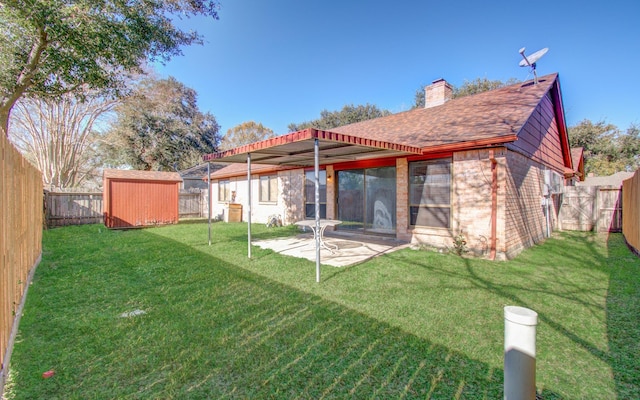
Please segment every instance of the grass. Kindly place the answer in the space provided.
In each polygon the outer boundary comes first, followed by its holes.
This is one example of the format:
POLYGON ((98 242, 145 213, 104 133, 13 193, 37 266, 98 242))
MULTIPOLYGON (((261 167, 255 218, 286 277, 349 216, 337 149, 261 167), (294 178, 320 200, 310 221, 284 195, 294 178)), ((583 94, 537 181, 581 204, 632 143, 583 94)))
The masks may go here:
MULTIPOLYGON (((44 232, 44 256, 31 285, 13 356, 6 396, 10 399, 177 398, 325 398, 503 398, 503 306, 516 305, 531 308, 539 313, 537 332, 537 388, 542 399, 614 399, 640 398, 640 260, 630 253, 619 234, 561 233, 508 262, 492 262, 427 251, 401 250, 349 268, 322 267, 322 283, 315 283, 315 262, 280 255, 253 246, 251 260, 247 259, 246 224, 218 224, 213 225, 213 245, 207 246, 207 224, 188 224, 143 230, 111 231, 97 225, 54 229, 44 232), (143 309, 145 314, 123 319, 120 314, 143 309), (45 380, 41 374, 52 369, 56 375, 45 380)), ((256 224, 253 239, 293 234, 292 227, 268 229, 256 224)))

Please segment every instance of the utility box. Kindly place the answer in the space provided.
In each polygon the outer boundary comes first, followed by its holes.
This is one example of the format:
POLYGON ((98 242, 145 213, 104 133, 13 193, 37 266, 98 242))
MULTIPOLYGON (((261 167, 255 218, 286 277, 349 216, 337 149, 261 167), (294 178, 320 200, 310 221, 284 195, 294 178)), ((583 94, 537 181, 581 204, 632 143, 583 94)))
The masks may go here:
POLYGON ((178 173, 146 171, 118 170, 105 170, 103 176, 103 200, 104 224, 109 228, 128 228, 172 224, 177 224, 179 217, 179 190, 182 179, 178 173))
POLYGON ((242 222, 242 204, 240 204, 232 203, 228 205, 228 218, 227 222, 242 222))

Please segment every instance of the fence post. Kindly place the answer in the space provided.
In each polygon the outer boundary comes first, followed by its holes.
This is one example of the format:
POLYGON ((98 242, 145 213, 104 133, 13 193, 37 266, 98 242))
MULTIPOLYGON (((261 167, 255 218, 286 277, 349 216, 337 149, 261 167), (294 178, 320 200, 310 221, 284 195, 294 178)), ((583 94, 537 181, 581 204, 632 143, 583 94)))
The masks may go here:
POLYGON ((530 309, 514 306, 508 306, 504 307, 505 329, 504 358, 504 400, 535 400, 536 394, 535 376, 536 338, 537 313, 530 309))

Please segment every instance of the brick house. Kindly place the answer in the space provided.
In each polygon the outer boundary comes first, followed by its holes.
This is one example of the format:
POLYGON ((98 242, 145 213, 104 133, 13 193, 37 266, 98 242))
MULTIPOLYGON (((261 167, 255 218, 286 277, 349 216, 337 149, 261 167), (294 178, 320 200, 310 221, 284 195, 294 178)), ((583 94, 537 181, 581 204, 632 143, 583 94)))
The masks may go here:
POLYGON ((452 100, 452 87, 444 80, 435 81, 425 89, 426 107, 323 131, 308 129, 203 157, 207 161, 221 161, 234 163, 211 174, 213 214, 224 214, 226 205, 232 200, 244 205, 244 221, 250 216, 253 222, 265 222, 269 215, 280 214, 285 224, 315 216, 315 168, 319 170, 321 218, 342 220, 337 231, 386 236, 437 247, 451 246, 453 237, 463 233, 470 249, 476 254, 494 259, 511 258, 524 249, 544 239, 554 228, 563 186, 576 177, 568 140, 558 73, 538 78, 538 85, 530 81, 452 100), (248 208, 247 170, 250 170, 252 201, 248 208))

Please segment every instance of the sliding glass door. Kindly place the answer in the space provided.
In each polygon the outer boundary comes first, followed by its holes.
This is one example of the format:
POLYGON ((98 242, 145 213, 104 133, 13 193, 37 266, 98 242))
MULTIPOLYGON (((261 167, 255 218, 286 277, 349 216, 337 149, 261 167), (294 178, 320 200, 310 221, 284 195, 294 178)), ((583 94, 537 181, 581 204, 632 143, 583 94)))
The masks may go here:
POLYGON ((365 169, 337 171, 338 190, 337 205, 339 219, 343 222, 338 229, 360 231, 364 233, 388 235, 395 235, 396 225, 395 213, 396 209, 396 174, 395 167, 382 167, 365 169))

